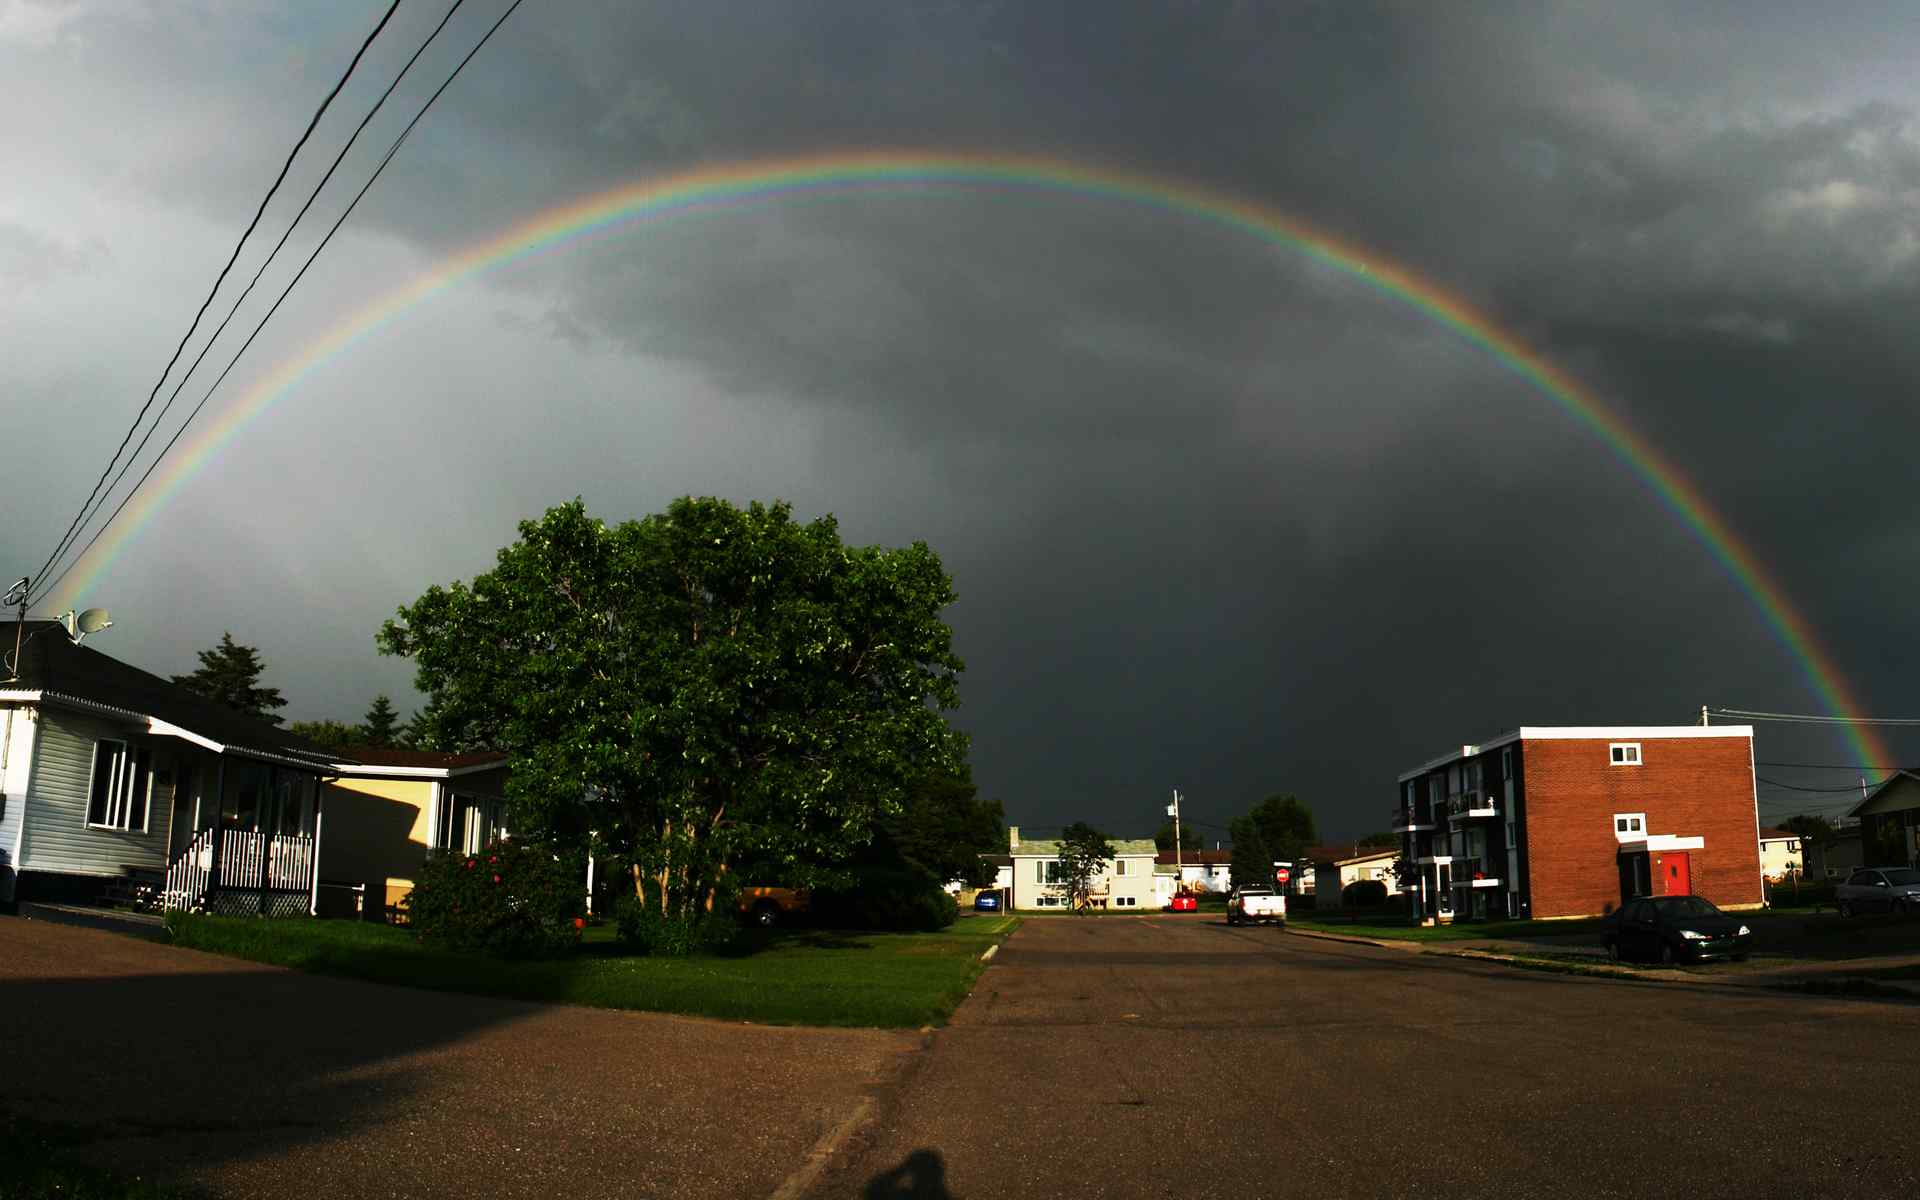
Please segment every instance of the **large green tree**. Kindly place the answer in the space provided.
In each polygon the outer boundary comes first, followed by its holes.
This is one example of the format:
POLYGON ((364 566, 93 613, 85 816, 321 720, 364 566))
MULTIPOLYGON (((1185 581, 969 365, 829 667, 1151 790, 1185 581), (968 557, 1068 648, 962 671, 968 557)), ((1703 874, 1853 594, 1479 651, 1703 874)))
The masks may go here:
POLYGON ((947 725, 942 710, 957 706, 960 662, 940 613, 956 596, 937 555, 922 542, 898 549, 846 546, 830 516, 801 525, 785 503, 739 508, 723 500, 686 498, 650 518, 608 525, 575 500, 519 527, 519 539, 499 552, 495 568, 468 583, 433 587, 382 627, 379 646, 416 662, 418 687, 430 697, 425 734, 439 748, 491 747, 514 755, 510 792, 516 828, 578 845, 590 832, 632 864, 636 889, 671 917, 712 908, 732 862, 770 863, 788 883, 831 883, 882 821, 897 814, 912 781, 964 769, 965 739, 947 725))
MULTIPOLYGON (((1198 828, 1191 824, 1182 824, 1179 837, 1181 849, 1187 852, 1196 852, 1204 848, 1204 836, 1198 828)), ((1154 836, 1157 849, 1164 853, 1171 853, 1174 849, 1174 822, 1169 819, 1162 823, 1154 836)))
POLYGON ((1067 890, 1071 906, 1077 910, 1088 905, 1093 880, 1099 875, 1106 861, 1114 857, 1114 852, 1106 835, 1085 822, 1076 822, 1066 826, 1059 841, 1057 855, 1060 866, 1061 881, 1067 890))
POLYGON ((1275 859, 1290 861, 1298 860, 1305 849, 1318 843, 1315 820, 1311 809, 1293 795, 1282 793, 1268 796, 1253 807, 1247 815, 1258 828, 1262 841, 1275 859))
POLYGON ((256 648, 235 643, 229 630, 224 632, 217 647, 197 652, 201 666, 191 674, 171 676, 171 681, 207 698, 274 724, 282 720, 275 711, 288 703, 276 688, 261 686, 259 681, 264 669, 256 648))
POLYGON ((1232 887, 1274 887, 1273 864, 1277 856, 1266 842, 1260 823, 1250 814, 1234 818, 1229 825, 1232 847, 1229 869, 1232 887))
POLYGON ((360 729, 364 745, 374 748, 390 748, 398 744, 401 728, 400 718, 389 697, 383 693, 376 696, 365 716, 360 729))
POLYGON ((886 838, 901 857, 925 868, 942 881, 959 879, 977 887, 992 882, 996 868, 984 864, 982 856, 1008 852, 1002 802, 979 799, 975 785, 965 775, 941 774, 915 780, 904 792, 900 813, 882 822, 886 838))

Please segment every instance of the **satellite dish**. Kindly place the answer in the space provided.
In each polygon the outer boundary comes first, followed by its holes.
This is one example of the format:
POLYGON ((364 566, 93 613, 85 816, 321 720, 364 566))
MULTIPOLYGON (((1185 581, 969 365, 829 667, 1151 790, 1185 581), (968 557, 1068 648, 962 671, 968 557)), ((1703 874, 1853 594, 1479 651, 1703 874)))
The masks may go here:
POLYGON ((59 619, 73 641, 77 644, 87 635, 109 628, 112 624, 107 610, 103 608, 90 608, 76 613, 72 609, 63 614, 59 619))

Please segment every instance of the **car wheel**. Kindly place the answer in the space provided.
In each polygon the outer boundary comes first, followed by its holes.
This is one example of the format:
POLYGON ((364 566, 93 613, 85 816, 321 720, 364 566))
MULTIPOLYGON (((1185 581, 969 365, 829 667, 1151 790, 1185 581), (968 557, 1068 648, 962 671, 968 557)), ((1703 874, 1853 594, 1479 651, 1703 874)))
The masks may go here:
POLYGON ((1609 940, 1605 944, 1605 949, 1608 960, 1613 963, 1617 963, 1621 961, 1620 949, 1617 942, 1609 940))
POLYGON ((1853 914, 1853 910, 1849 902, 1843 900, 1836 903, 1836 908, 1838 915, 1842 918, 1850 918, 1853 914))
POLYGON ((1676 965, 1678 960, 1677 956, 1672 946, 1665 942, 1661 942, 1659 953, 1659 960, 1662 965, 1676 965))
POLYGON ((780 911, 776 904, 769 902, 762 902, 753 909, 752 916, 753 922, 762 929, 770 929, 778 925, 780 917, 780 911))
POLYGON ((1912 910, 1909 900, 1903 897, 1894 903, 1892 911, 1897 914, 1904 917, 1910 915, 1912 910))

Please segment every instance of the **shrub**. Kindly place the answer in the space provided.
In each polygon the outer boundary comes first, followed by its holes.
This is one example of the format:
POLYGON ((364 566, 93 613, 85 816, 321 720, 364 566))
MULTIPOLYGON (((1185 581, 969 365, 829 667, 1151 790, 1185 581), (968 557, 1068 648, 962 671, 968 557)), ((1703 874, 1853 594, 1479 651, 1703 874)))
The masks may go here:
POLYGON ((630 893, 622 897, 615 908, 619 936, 635 953, 665 957, 684 957, 697 954, 739 953, 751 948, 751 933, 728 908, 709 913, 674 915, 663 914, 657 899, 646 899, 630 893))
POLYGON ((480 951, 510 957, 536 957, 559 953, 576 944, 584 924, 584 864, 544 843, 509 839, 488 845, 477 855, 440 852, 429 855, 404 906, 409 926, 423 942, 456 949, 480 951))
POLYGON ((817 923, 834 928, 885 931, 933 932, 951 926, 959 915, 957 902, 932 873, 911 864, 855 867, 853 881, 845 888, 817 889, 812 893, 811 914, 817 923))
POLYGON ((1387 903, 1388 895, 1386 883, 1380 880, 1359 880, 1347 885, 1342 891, 1342 903, 1349 907, 1370 908, 1383 906, 1387 903))

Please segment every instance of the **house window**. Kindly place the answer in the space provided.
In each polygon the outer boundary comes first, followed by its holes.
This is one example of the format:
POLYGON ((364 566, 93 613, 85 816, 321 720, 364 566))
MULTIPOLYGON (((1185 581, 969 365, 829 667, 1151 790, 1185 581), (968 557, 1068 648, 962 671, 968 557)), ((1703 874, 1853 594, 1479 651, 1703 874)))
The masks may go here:
POLYGON ((1644 836, 1644 813, 1624 813, 1614 815, 1616 837, 1623 840, 1638 839, 1644 836))
POLYGON ((1042 860, 1044 871, 1044 882, 1052 884, 1061 882, 1064 876, 1064 864, 1056 859, 1051 860, 1042 860))
POLYGON ((1610 756, 1611 765, 1641 765, 1641 747, 1639 743, 1612 743, 1609 748, 1610 756))
POLYGON ((95 743, 87 820, 88 827, 134 832, 147 832, 151 782, 151 749, 144 747, 133 749, 124 741, 101 740, 95 743))
POLYGON ((1126 875, 1127 862, 1123 859, 1116 859, 1114 865, 1113 874, 1117 877, 1126 875))

